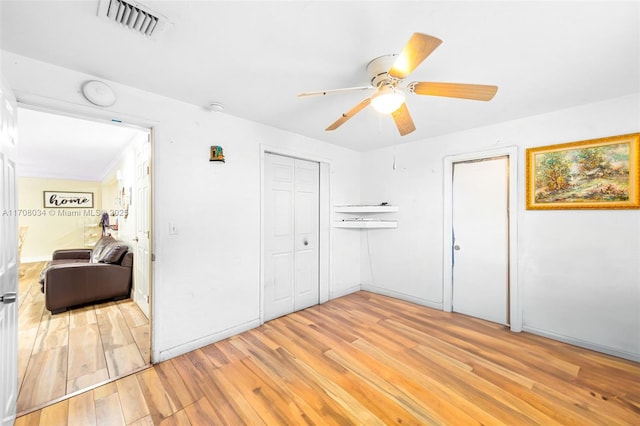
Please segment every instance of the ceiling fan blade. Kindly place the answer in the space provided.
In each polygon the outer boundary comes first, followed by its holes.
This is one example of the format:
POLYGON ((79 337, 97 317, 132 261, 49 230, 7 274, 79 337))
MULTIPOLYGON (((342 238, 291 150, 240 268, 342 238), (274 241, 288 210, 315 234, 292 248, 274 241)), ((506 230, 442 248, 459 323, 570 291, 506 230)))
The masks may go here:
POLYGON ((416 130, 414 123, 406 105, 406 103, 403 103, 400 108, 395 111, 391 114, 395 122, 399 132, 401 136, 408 134, 416 130))
POLYGON ((324 130, 328 131, 333 131, 339 127, 371 103, 371 98, 367 98, 362 101, 346 113, 343 113, 341 117, 324 130))
POLYGON ((436 49, 443 41, 435 37, 420 33, 414 33, 394 63, 388 74, 392 77, 399 79, 404 79, 416 69, 418 65, 436 49))
POLYGON ((498 86, 488 85, 449 83, 419 82, 409 84, 410 90, 419 95, 425 95, 449 97, 476 100, 488 101, 492 99, 498 90, 498 86))
POLYGON ((326 95, 345 92, 358 91, 374 89, 374 87, 369 85, 370 86, 364 86, 345 88, 326 90, 322 91, 306 92, 299 93, 296 97, 304 97, 322 95, 326 95))

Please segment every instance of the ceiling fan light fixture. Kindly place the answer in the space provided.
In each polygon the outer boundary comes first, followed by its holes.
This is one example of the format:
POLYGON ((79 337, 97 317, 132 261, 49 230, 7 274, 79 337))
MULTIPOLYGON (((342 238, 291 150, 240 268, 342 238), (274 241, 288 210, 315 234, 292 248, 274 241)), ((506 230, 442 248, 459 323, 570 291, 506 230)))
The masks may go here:
POLYGON ((405 101, 406 96, 404 92, 390 85, 382 87, 377 93, 372 96, 371 100, 371 104, 376 111, 385 114, 391 113, 397 110, 405 101))

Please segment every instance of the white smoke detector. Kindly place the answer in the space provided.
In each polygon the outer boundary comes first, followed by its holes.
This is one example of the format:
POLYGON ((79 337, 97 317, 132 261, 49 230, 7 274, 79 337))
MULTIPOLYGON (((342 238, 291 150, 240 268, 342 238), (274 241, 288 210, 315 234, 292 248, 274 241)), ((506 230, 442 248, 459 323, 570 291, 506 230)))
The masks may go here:
POLYGON ((155 36, 163 32, 168 26, 170 22, 166 17, 156 12, 139 2, 131 0, 99 0, 98 16, 120 24, 124 27, 144 35, 151 37, 155 36))
POLYGON ((112 88, 102 81, 94 80, 86 81, 82 86, 82 92, 85 98, 90 102, 95 105, 103 107, 108 107, 114 104, 116 100, 116 95, 112 88))

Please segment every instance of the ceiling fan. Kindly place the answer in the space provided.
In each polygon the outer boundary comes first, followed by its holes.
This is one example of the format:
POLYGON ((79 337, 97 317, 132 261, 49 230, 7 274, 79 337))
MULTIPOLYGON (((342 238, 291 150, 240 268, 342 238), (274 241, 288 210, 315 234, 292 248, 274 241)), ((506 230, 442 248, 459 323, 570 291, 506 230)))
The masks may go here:
POLYGON ((412 118, 405 103, 406 93, 421 95, 440 96, 476 100, 488 101, 492 99, 497 91, 497 86, 487 85, 435 82, 413 82, 403 85, 404 81, 443 41, 433 36, 420 33, 414 33, 399 55, 395 54, 381 56, 372 60, 366 68, 371 84, 367 86, 354 87, 321 91, 300 93, 297 97, 303 97, 332 94, 352 91, 371 90, 375 89, 376 93, 357 104, 325 129, 327 131, 335 130, 370 104, 378 111, 382 113, 391 114, 401 136, 411 133, 416 129, 412 118))

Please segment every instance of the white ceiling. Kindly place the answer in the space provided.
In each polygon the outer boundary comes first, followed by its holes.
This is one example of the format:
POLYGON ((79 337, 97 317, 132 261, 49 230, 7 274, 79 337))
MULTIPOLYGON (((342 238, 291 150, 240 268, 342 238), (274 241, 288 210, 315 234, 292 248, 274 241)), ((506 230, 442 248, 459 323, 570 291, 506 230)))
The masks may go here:
POLYGON ((24 176, 69 179, 77 179, 91 181, 102 181, 121 157, 123 151, 143 130, 118 125, 80 119, 22 108, 18 112, 18 123, 19 135, 17 172, 19 176, 24 176))
POLYGON ((202 106, 214 101, 224 103, 227 113, 325 141, 360 150, 415 140, 538 114, 633 93, 640 92, 640 2, 624 2, 460 1, 435 2, 427 1, 285 1, 145 1, 147 5, 170 18, 172 26, 158 38, 150 39, 96 16, 98 0, 73 1, 2 1, 2 49, 202 106), (368 85, 365 67, 370 60, 381 55, 399 52, 414 32, 425 32, 444 41, 407 80, 497 84, 500 90, 491 102, 411 95, 406 101, 418 130, 401 138, 390 117, 381 117, 369 107, 332 133, 323 129, 368 95, 362 92, 298 99, 298 92, 368 85))

